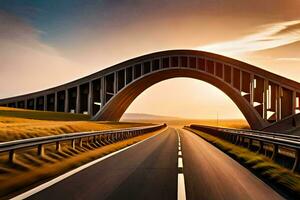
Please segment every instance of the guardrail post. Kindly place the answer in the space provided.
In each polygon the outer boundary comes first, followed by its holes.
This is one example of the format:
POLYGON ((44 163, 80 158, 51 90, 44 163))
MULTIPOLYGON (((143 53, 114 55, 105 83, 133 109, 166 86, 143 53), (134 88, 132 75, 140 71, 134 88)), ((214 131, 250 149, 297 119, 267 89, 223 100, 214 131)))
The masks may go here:
POLYGON ((97 141, 96 134, 93 138, 94 145, 95 144, 97 144, 97 141))
POLYGON ((273 144, 273 152, 271 158, 273 160, 275 160, 277 156, 278 152, 278 145, 277 144, 273 144))
POLYGON ((38 153, 37 151, 38 156, 43 156, 44 154, 44 146, 41 144, 39 144, 38 147, 38 153))
POLYGON ((292 170, 294 172, 298 172, 299 170, 299 165, 300 159, 299 161, 300 157, 299 159, 300 155, 300 151, 298 148, 295 153, 295 159, 294 164, 292 170))
POLYGON ((82 138, 79 138, 79 147, 82 147, 82 138))
POLYGON ((61 145, 59 141, 57 141, 56 144, 56 151, 60 152, 61 150, 61 145))
POLYGON ((237 135, 236 136, 235 144, 238 145, 239 143, 240 137, 241 136, 237 135))
POLYGON ((262 154, 264 151, 264 145, 262 141, 259 141, 259 148, 257 152, 257 153, 262 154))
POLYGON ((252 145, 252 139, 250 138, 248 138, 248 149, 251 149, 252 145))
POLYGON ((103 136, 99 135, 99 143, 102 147, 103 145, 103 144, 101 140, 102 140, 102 137, 103 136))
POLYGON ((71 141, 71 145, 72 149, 75 149, 75 139, 72 139, 71 141))
POLYGON ((233 134, 232 134, 231 138, 232 136, 231 143, 233 143, 234 144, 236 140, 236 136, 237 135, 233 134))
POLYGON ((13 163, 14 161, 15 155, 15 151, 14 150, 10 150, 9 153, 9 163, 13 163))

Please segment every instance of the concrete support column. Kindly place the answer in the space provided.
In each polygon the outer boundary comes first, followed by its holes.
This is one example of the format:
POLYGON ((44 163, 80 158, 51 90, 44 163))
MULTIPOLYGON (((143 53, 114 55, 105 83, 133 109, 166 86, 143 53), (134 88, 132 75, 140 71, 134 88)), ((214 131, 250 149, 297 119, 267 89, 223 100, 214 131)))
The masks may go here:
MULTIPOLYGON (((153 60, 150 60, 150 74, 153 70, 153 60)), ((126 77, 126 76, 125 75, 125 77, 126 77)))
POLYGON ((292 100, 292 106, 293 104, 292 108, 293 106, 292 114, 296 114, 296 91, 293 91, 292 100))
POLYGON ((101 81, 100 94, 101 104, 100 111, 102 109, 105 104, 106 97, 104 96, 106 96, 105 93, 106 95, 105 86, 105 80, 104 79, 106 78, 102 77, 101 76, 101 81))
POLYGON ((37 98, 34 98, 34 110, 37 110, 37 98))
POLYGON ((24 109, 25 109, 29 108, 27 107, 28 105, 27 106, 28 100, 29 99, 25 99, 24 102, 24 109))
MULTIPOLYGON (((118 80, 117 72, 114 72, 114 89, 113 87, 114 92, 112 93, 116 94, 117 93, 117 89, 118 85, 117 86, 118 83, 117 78, 118 80)), ((142 65, 141 66, 142 68, 142 65)), ((141 74, 141 76, 142 76, 142 75, 141 74)))
POLYGON ((44 106, 42 107, 44 107, 44 111, 47 111, 47 95, 44 95, 44 104, 43 102, 44 106))
MULTIPOLYGON (((222 65, 222 80, 225 80, 225 67, 223 62, 222 65)), ((198 63, 198 62, 197 61, 197 63, 198 63)))
POLYGON ((277 121, 278 121, 282 119, 281 114, 281 98, 283 94, 282 93, 282 87, 280 86, 278 86, 277 91, 277 104, 276 102, 277 106, 277 121))
POLYGON ((250 103, 253 107, 254 103, 254 74, 250 74, 250 103))
POLYGON ((76 96, 76 113, 80 113, 80 85, 79 85, 75 88, 77 89, 76 96))
POLYGON ((93 111, 93 86, 92 82, 89 82, 89 86, 88 101, 88 111, 89 115, 91 115, 92 117, 93 113, 92 115, 93 111))
MULTIPOLYGON (((144 74, 144 63, 141 63, 141 76, 145 75, 144 74)), ((118 84, 117 86, 118 89, 118 84)), ((118 83, 118 81, 116 82, 118 83)))
POLYGON ((57 92, 55 92, 54 97, 54 111, 57 112, 58 108, 57 110, 58 106, 58 101, 57 92))
POLYGON ((241 92, 243 89, 243 77, 242 70, 240 70, 240 86, 239 87, 241 92))
POLYGON ((65 112, 68 113, 69 111, 69 96, 68 89, 66 89, 65 92, 65 105, 64 109, 65 107, 65 112))
POLYGON ((269 82, 268 80, 264 79, 264 86, 263 101, 263 118, 267 120, 267 113, 268 107, 267 109, 268 102, 267 104, 268 100, 268 96, 267 94, 269 82))
POLYGON ((187 68, 191 68, 190 61, 190 57, 188 55, 187 57, 187 68))
POLYGON ((230 83, 232 87, 234 84, 234 69, 231 65, 230 67, 231 71, 231 83, 230 83))
POLYGON ((280 111, 279 105, 280 99, 279 86, 276 85, 275 92, 276 90, 275 95, 275 107, 276 121, 279 121, 280 115, 279 117, 280 111))
MULTIPOLYGON (((126 87, 127 83, 127 68, 124 68, 124 87, 126 87)), ((151 71, 151 61, 150 63, 150 73, 151 71)))

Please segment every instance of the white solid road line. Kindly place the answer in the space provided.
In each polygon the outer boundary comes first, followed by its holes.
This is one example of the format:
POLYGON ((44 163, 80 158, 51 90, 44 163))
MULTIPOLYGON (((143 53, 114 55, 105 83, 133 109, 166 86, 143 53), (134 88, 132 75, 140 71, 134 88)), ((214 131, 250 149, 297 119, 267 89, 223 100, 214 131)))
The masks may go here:
POLYGON ((79 172, 85 169, 102 161, 117 154, 127 150, 148 140, 158 135, 166 130, 167 129, 164 129, 162 130, 156 134, 146 139, 129 146, 102 157, 98 159, 81 166, 51 180, 32 189, 28 191, 16 196, 10 199, 13 200, 22 200, 31 196, 55 184, 79 172))

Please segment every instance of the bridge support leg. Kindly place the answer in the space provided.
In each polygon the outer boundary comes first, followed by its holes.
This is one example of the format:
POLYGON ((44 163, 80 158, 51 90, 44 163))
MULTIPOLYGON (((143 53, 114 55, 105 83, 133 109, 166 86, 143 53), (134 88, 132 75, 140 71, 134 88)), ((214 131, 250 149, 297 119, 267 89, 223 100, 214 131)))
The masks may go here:
POLYGON ((76 99, 76 107, 75 111, 76 113, 80 113, 80 86, 77 86, 76 99))
POLYGON ((65 102, 64 105, 65 103, 64 112, 67 113, 69 112, 69 95, 68 90, 65 90, 65 100, 64 98, 65 102))
POLYGON ((88 114, 91 116, 93 116, 93 86, 92 82, 89 82, 89 86, 88 99, 88 114))
POLYGON ((54 112, 57 112, 58 110, 58 96, 56 91, 55 93, 54 96, 55 94, 54 99, 54 112))

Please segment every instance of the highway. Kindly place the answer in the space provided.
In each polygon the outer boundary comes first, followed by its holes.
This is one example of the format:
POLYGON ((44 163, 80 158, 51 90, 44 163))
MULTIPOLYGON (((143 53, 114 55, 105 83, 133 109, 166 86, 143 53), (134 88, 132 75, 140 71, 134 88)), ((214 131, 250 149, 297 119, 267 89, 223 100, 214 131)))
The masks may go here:
POLYGON ((163 199, 177 199, 178 193, 182 194, 186 193, 186 199, 226 199, 230 200, 235 199, 284 199, 243 167, 226 155, 199 137, 187 131, 179 129, 168 128, 166 131, 146 141, 106 159, 31 196, 27 199, 134 199, 156 200, 163 199), (182 171, 178 169, 178 158, 178 154, 182 154, 183 162, 183 172, 185 184, 178 189, 178 173, 182 171), (178 190, 186 190, 183 193, 178 190), (180 136, 180 142, 178 138, 178 133, 180 136))

